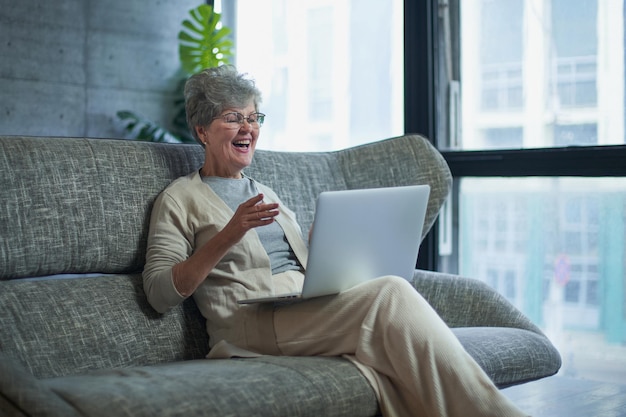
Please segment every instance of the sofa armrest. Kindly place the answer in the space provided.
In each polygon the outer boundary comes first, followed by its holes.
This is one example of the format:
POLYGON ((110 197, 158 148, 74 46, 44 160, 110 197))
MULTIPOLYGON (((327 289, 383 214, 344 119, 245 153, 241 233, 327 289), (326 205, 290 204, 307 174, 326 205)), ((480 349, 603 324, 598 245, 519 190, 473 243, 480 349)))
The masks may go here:
POLYGON ((420 270, 414 272, 413 285, 431 305, 448 325, 453 328, 460 327, 507 327, 523 329, 543 335, 542 331, 504 297, 484 282, 456 275, 420 270))

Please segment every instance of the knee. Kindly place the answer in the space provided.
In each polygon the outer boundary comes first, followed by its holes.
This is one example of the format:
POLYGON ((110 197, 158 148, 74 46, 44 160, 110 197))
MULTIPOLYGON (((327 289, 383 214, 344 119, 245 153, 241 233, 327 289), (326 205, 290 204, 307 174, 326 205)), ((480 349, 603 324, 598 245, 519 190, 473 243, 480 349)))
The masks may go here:
POLYGON ((410 282, 403 278, 398 276, 390 275, 389 276, 385 276, 378 279, 381 293, 388 293, 392 297, 396 299, 401 298, 408 296, 412 298, 419 295, 416 290, 410 282))
POLYGON ((382 281, 383 285, 390 286, 393 288, 397 288, 402 290, 406 290, 410 288, 414 290, 414 288, 410 282, 403 278, 399 276, 391 275, 387 275, 389 276, 385 276, 378 278, 382 281))
POLYGON ((369 300, 375 304, 390 305, 399 306, 407 304, 421 303, 424 300, 410 282, 399 276, 390 275, 380 277, 361 284, 345 292, 363 301, 369 300))
POLYGON ((377 279, 376 300, 373 304, 379 309, 385 309, 387 313, 396 317, 398 322, 405 322, 407 315, 411 316, 426 317, 431 315, 427 314, 432 308, 428 302, 414 287, 411 283, 402 277, 394 276, 385 276, 377 279))

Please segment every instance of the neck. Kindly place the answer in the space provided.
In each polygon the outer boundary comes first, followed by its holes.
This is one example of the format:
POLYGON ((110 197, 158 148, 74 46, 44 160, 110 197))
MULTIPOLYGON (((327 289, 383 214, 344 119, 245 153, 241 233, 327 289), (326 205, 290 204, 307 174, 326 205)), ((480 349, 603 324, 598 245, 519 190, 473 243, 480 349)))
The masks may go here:
POLYGON ((239 179, 243 178, 243 175, 241 171, 232 174, 220 173, 214 171, 205 166, 203 166, 200 170, 200 175, 203 177, 218 177, 234 179, 239 179))

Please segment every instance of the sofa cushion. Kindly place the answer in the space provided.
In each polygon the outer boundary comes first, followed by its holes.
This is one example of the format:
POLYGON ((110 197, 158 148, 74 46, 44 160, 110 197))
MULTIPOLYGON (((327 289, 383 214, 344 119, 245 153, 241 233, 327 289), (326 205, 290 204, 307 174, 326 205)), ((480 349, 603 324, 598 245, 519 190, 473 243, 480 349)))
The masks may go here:
POLYGON ((251 359, 200 360, 124 369, 115 369, 93 372, 82 375, 42 380, 41 384, 73 406, 81 415, 151 417, 159 415, 176 416, 349 416, 372 416, 377 414, 377 402, 374 392, 356 367, 349 362, 338 358, 309 357, 262 357, 251 359))
POLYGON ((204 320, 192 299, 186 301, 165 315, 158 314, 148 303, 143 290, 141 275, 129 275, 114 275, 95 277, 29 281, 25 280, 0 281, 0 345, 2 352, 17 359, 36 377, 49 377, 80 373, 90 370, 115 367, 128 367, 191 359, 205 358, 209 343, 204 320))
POLYGON ((203 150, 198 146, 175 146, 134 141, 69 138, 0 137, 3 156, 0 160, 0 228, 3 232, 3 243, 0 247, 0 278, 5 279, 69 273, 125 273, 139 271, 144 262, 149 213, 153 199, 173 179, 189 173, 201 164, 203 150))
POLYGON ((15 360, 4 355, 0 354, 0 416, 8 417, 29 416, 52 417, 56 416, 73 417, 78 417, 79 415, 74 408, 43 383, 34 377, 15 360))

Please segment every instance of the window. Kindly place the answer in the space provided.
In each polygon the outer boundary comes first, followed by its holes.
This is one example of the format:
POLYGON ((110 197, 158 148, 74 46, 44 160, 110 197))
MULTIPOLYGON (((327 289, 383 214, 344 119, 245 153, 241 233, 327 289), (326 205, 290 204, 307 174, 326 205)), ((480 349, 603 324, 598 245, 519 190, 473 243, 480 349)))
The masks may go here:
MULTIPOLYGON (((553 177, 513 178, 466 178, 460 180, 459 235, 459 257, 458 272, 463 275, 482 279, 495 288, 539 325, 547 326, 553 313, 550 304, 556 301, 562 315, 563 332, 607 330, 603 321, 622 320, 623 299, 615 305, 602 293, 612 288, 617 291, 624 289, 625 269, 620 255, 626 252, 626 179, 553 177)), ((610 337, 622 337, 618 331, 610 337)))
POLYGON ((523 128, 512 126, 510 127, 494 127, 483 129, 482 134, 483 139, 481 142, 483 148, 493 149, 504 148, 515 148, 522 147, 523 141, 523 128))
POLYGON ((455 176, 454 211, 445 229, 453 229, 452 240, 437 259, 438 270, 479 278, 496 289, 540 326, 560 349, 564 362, 561 373, 587 378, 619 382, 626 377, 626 199, 625 93, 624 0, 465 0, 448 2, 445 15, 434 20, 445 29, 439 32, 438 45, 452 56, 447 81, 438 90, 438 103, 450 103, 434 116, 456 122, 458 130, 451 124, 438 124, 437 141, 455 176), (441 32, 453 39, 442 48, 441 32), (459 99, 458 113, 454 113, 454 98, 459 99))
POLYGON ((481 9, 478 17, 484 26, 478 35, 480 42, 480 58, 481 106, 484 111, 501 111, 513 109, 519 109, 523 107, 522 74, 523 49, 521 19, 497 19, 493 16, 520 16, 523 10, 523 0, 518 0, 512 1, 494 1, 485 3, 481 9), (500 36, 492 36, 496 32, 500 36))
POLYGON ((573 0, 470 0, 461 4, 461 52, 462 141, 447 147, 461 149, 535 148, 556 146, 624 144, 624 68, 623 1, 573 0), (513 132, 518 132, 519 136, 513 138, 513 132))
POLYGON ((402 41, 403 2, 383 2, 375 0, 305 0, 301 1, 273 0, 262 2, 251 0, 237 0, 231 12, 236 18, 225 16, 225 21, 234 21, 237 68, 255 78, 263 94, 263 111, 267 116, 259 144, 259 148, 295 151, 317 151, 334 150, 404 134, 403 59, 402 41))
MULTIPOLYGON (((566 0, 553 0, 545 3, 546 13, 550 15, 551 41, 551 83, 554 87, 556 102, 552 105, 567 108, 575 108, 594 107, 597 103, 597 62, 600 49, 599 41, 608 42, 598 37, 598 13, 610 13, 612 8, 601 5, 595 0, 589 1, 577 0, 573 2, 566 0)), ((609 31, 616 35, 616 27, 608 27, 609 31)), ((613 52, 606 49, 606 53, 613 52)), ((613 2, 615 6, 619 2, 613 2)), ((617 43, 612 46, 618 47, 617 43)))

